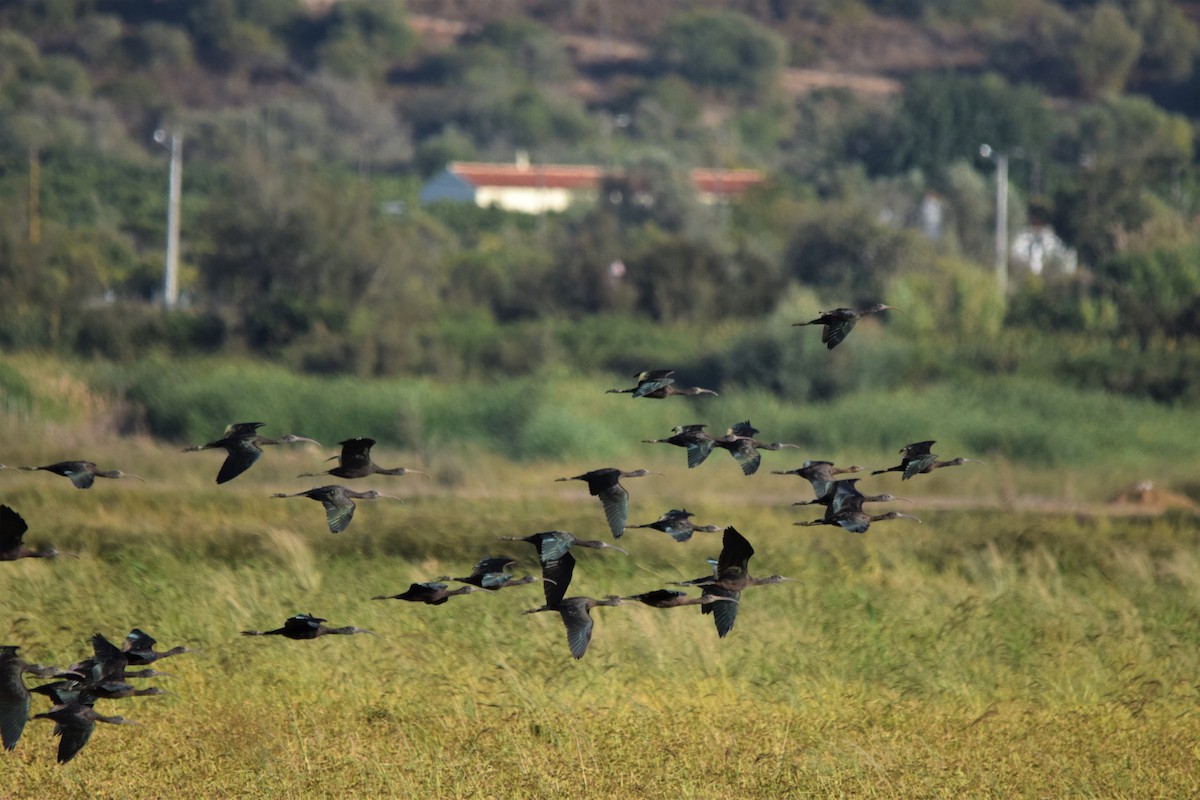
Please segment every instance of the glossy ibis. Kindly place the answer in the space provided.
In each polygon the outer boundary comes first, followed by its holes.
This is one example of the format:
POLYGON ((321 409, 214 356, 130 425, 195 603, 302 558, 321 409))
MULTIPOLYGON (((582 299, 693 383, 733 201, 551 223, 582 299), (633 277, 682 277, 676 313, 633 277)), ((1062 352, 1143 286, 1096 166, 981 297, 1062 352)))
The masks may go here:
POLYGON ((702 605, 717 602, 739 602, 736 598, 714 594, 703 594, 699 596, 692 597, 681 591, 662 589, 649 592, 628 596, 621 599, 637 601, 656 608, 670 608, 689 605, 702 605))
POLYGON ((688 468, 694 468, 703 462, 711 453, 714 446, 713 437, 704 432, 705 424, 689 424, 673 427, 673 436, 661 439, 641 440, 645 443, 665 443, 686 448, 688 468))
POLYGON ((502 588, 529 584, 538 581, 547 581, 544 577, 538 578, 529 574, 517 580, 508 570, 516 564, 516 560, 508 557, 489 557, 480 560, 473 567, 470 575, 463 577, 456 577, 444 576, 437 579, 441 581, 452 581, 464 583, 485 589, 496 590, 502 588))
POLYGON ((119 716, 107 716, 99 714, 92 706, 77 702, 53 706, 48 712, 34 715, 33 719, 44 718, 55 721, 54 734, 61 737, 57 753, 57 760, 60 764, 68 762, 81 750, 91 737, 97 721, 112 724, 139 724, 119 716))
POLYGON ((136 475, 118 470, 100 470, 94 462, 86 461, 64 461, 42 466, 23 466, 18 469, 25 471, 46 471, 68 478, 76 488, 81 489, 91 488, 96 477, 112 479, 131 478, 144 482, 142 478, 136 475))
POLYGON ((373 490, 358 492, 339 485, 327 485, 292 494, 284 493, 272 494, 272 498, 304 497, 323 503, 330 532, 335 534, 344 531, 349 525, 353 517, 356 506, 353 500, 383 498, 399 500, 399 498, 373 490))
POLYGON ((870 515, 860 509, 851 508, 822 518, 806 522, 796 522, 795 525, 802 526, 830 525, 840 527, 849 532, 861 534, 865 533, 873 522, 885 521, 903 518, 915 520, 920 523, 920 519, 912 515, 893 511, 878 515, 870 515))
POLYGON ((413 584, 401 594, 376 596, 371 599, 378 600, 396 599, 412 602, 418 602, 433 605, 438 605, 446 603, 450 597, 482 590, 479 586, 468 584, 454 590, 450 590, 445 583, 431 582, 411 583, 413 584))
POLYGON ((793 326, 824 325, 821 341, 831 350, 843 341, 861 317, 887 310, 901 310, 895 307, 879 303, 864 309, 856 310, 848 308, 839 308, 824 312, 816 319, 808 322, 793 323, 793 326))
POLYGON ((28 673, 44 678, 59 677, 81 677, 78 673, 28 663, 18 656, 19 647, 12 645, 0 645, 0 740, 6 750, 13 750, 19 741, 27 721, 30 707, 30 694, 24 683, 23 674, 28 673))
POLYGON ((785 448, 798 448, 799 445, 775 442, 766 444, 754 438, 759 431, 750 424, 748 420, 731 426, 725 435, 713 439, 715 446, 728 450, 747 476, 755 474, 761 465, 761 450, 775 451, 785 448))
POLYGON ((23 544, 23 538, 28 528, 27 524, 19 514, 7 505, 0 505, 0 561, 9 561, 24 558, 49 558, 61 555, 54 547, 38 551, 23 544))
POLYGON ((223 484, 237 477, 250 468, 262 455, 262 446, 306 442, 319 445, 315 440, 290 434, 276 438, 262 437, 256 430, 266 424, 262 422, 233 423, 226 427, 222 438, 200 445, 185 448, 183 452, 192 452, 210 449, 225 449, 228 454, 220 469, 216 478, 216 483, 223 484))
POLYGON ((836 480, 836 475, 861 472, 863 468, 857 465, 845 468, 836 467, 833 462, 818 460, 810 460, 804 462, 802 466, 793 470, 772 471, 772 474, 785 475, 797 475, 809 481, 814 491, 815 499, 796 503, 798 505, 820 503, 833 491, 833 485, 836 480))
POLYGON ((328 620, 315 617, 309 614, 297 614, 285 620, 283 627, 266 631, 249 630, 240 632, 245 636, 258 636, 279 635, 290 639, 299 640, 314 639, 324 635, 346 635, 362 633, 376 635, 370 631, 351 626, 339 627, 330 627, 320 624, 328 620))
POLYGON ((597 540, 580 540, 568 532, 558 530, 532 534, 524 537, 501 536, 500 539, 510 541, 524 541, 533 545, 537 551, 545 581, 544 592, 547 606, 555 606, 561 601, 570 584, 573 574, 575 560, 569 551, 575 546, 597 549, 613 549, 628 555, 622 548, 597 540))
MULTIPOLYGON (((700 586, 705 594, 739 600, 741 591, 752 586, 774 584, 792 579, 777 575, 761 578, 752 577, 748 571, 748 562, 754 551, 748 540, 733 527, 729 526, 724 529, 723 546, 715 567, 716 574, 674 584, 684 586, 700 586)), ((702 606, 701 612, 714 614, 714 621, 719 637, 725 637, 732 628, 736 620, 739 603, 711 602, 702 606)))
POLYGON ((590 615, 590 609, 599 606, 615 606, 623 604, 619 596, 611 595, 603 599, 597 599, 586 597, 574 597, 563 599, 555 605, 548 604, 536 609, 531 609, 524 612, 528 614, 546 611, 558 611, 565 626, 568 644, 572 655, 575 659, 581 659, 587 651, 591 638, 594 623, 590 615))
POLYGON ((373 474, 401 476, 408 474, 416 474, 429 477, 428 473, 403 467, 387 469, 380 467, 371 460, 370 450, 377 442, 371 438, 359 437, 338 442, 341 446, 341 453, 336 457, 339 462, 338 467, 319 473, 303 473, 298 477, 313 477, 327 474, 346 479, 354 479, 363 478, 373 474))
POLYGON ((630 393, 632 398, 644 398, 662 399, 672 395, 687 396, 710 395, 717 396, 717 392, 709 389, 698 387, 681 387, 675 385, 674 370, 649 370, 636 374, 637 386, 624 389, 610 389, 605 393, 630 393))
POLYGON ((192 652, 189 648, 182 646, 177 646, 165 651, 155 651, 153 648, 157 641, 139 628, 133 628, 120 647, 125 654, 128 665, 142 666, 150 664, 161 659, 181 654, 192 652))
POLYGON ((928 473, 938 468, 962 465, 966 463, 985 463, 979 460, 960 457, 947 461, 938 460, 937 455, 932 453, 931 449, 936 440, 929 440, 909 444, 899 450, 902 459, 900 464, 890 468, 872 471, 872 476, 889 472, 903 472, 902 480, 907 480, 918 474, 928 473))
POLYGON ((49 696, 56 706, 76 702, 86 705, 93 705, 97 699, 116 699, 141 696, 155 696, 167 694, 167 691, 157 687, 138 689, 130 684, 118 681, 104 681, 97 683, 87 683, 76 680, 63 680, 30 688, 31 692, 39 693, 49 696))
POLYGON ((602 504, 610 530, 615 538, 619 538, 622 534, 628 518, 628 492, 619 482, 621 478, 630 478, 646 476, 652 473, 644 469, 640 469, 628 472, 611 467, 594 470, 577 476, 557 478, 556 481, 580 480, 586 482, 590 495, 597 496, 602 504))
POLYGON ((718 526, 712 525, 697 526, 689 518, 695 515, 685 509, 670 509, 654 522, 646 524, 627 526, 627 529, 640 528, 649 528, 665 532, 678 542, 688 541, 696 531, 705 532, 717 532, 721 530, 718 526))

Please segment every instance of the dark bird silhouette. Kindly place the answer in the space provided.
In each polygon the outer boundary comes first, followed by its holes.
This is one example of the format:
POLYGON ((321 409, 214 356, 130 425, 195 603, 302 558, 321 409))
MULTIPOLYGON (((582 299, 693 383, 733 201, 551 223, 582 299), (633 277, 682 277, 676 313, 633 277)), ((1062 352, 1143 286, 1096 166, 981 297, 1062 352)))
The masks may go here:
POLYGON ((363 478, 373 474, 402 476, 408 474, 416 474, 429 477, 428 473, 403 467, 387 469, 380 467, 371 460, 370 451, 377 441, 369 438, 362 437, 339 441, 342 449, 337 457, 339 464, 334 468, 320 473, 303 473, 298 477, 313 477, 327 474, 346 479, 354 479, 363 478))
POLYGON ((62 677, 82 677, 77 673, 28 663, 18 656, 19 647, 12 645, 0 645, 0 740, 6 750, 13 750, 19 741, 27 721, 30 707, 30 694, 24 683, 23 676, 27 672, 43 678, 62 677))
POLYGON ((167 694, 167 691, 157 687, 150 687, 139 689, 127 683, 116 681, 105 681, 98 683, 87 683, 76 680, 63 680, 30 688, 31 692, 39 693, 49 696, 55 705, 62 705, 76 702, 86 705, 93 705, 97 699, 116 699, 140 696, 155 696, 167 694))
POLYGON ((339 627, 330 627, 320 624, 328 620, 315 617, 309 614, 298 614, 285 620, 283 627, 272 630, 264 631, 250 630, 241 632, 246 636, 256 636, 279 635, 291 639, 299 640, 314 639, 324 635, 345 635, 362 633, 376 635, 370 631, 351 626, 339 627))
POLYGON ((548 580, 530 575, 517 579, 508 571, 512 566, 516 564, 516 560, 508 557, 489 557, 480 560, 474 566, 470 575, 463 577, 442 576, 436 580, 441 581, 452 581, 464 583, 484 589, 494 590, 548 580))
MULTIPOLYGON (((724 529, 722 550, 716 563, 714 575, 674 584, 684 586, 700 586, 705 594, 711 594, 739 601, 741 591, 752 586, 773 584, 792 579, 777 575, 761 578, 752 577, 748 571, 748 562, 755 552, 749 542, 733 526, 724 529)), ((714 614, 714 622, 720 637, 725 637, 732 628, 736 620, 739 603, 718 602, 702 605, 701 612, 714 614)))
POLYGON ((670 535, 676 542, 684 542, 691 538, 694 532, 717 532, 721 530, 718 526, 712 525, 697 526, 689 520, 694 514, 684 509, 673 509, 666 512, 655 522, 638 525, 627 526, 627 529, 640 528, 648 528, 662 531, 670 535))
POLYGON ((835 475, 861 472, 863 467, 856 465, 846 468, 838 468, 830 461, 811 460, 806 462, 800 467, 792 470, 772 471, 772 474, 787 475, 797 475, 809 481, 814 491, 815 500, 794 503, 798 505, 821 503, 832 493, 836 479, 835 475))
POLYGON ((353 500, 383 498, 400 500, 401 499, 373 490, 358 492, 339 485, 327 485, 292 494, 282 493, 273 494, 271 498, 289 498, 302 496, 323 503, 330 532, 335 534, 344 531, 349 525, 353 517, 356 506, 353 500))
POLYGON ((408 589, 401 594, 376 596, 371 599, 378 600, 396 599, 413 602, 419 602, 432 605, 438 605, 446 603, 450 597, 482 590, 479 586, 469 584, 450 591, 445 583, 425 582, 422 583, 412 583, 408 589))
POLYGON ((262 455, 262 446, 306 442, 319 445, 315 440, 290 434, 275 438, 262 437, 256 430, 266 424, 262 422, 243 422, 227 425, 222 438, 200 445, 185 448, 183 452, 192 452, 210 449, 225 449, 228 454, 217 475, 216 483, 223 484, 237 477, 250 468, 262 455))
POLYGON ((569 551, 575 546, 597 549, 613 549, 628 555, 627 551, 619 547, 597 540, 581 540, 566 531, 550 531, 532 534, 524 537, 501 536, 500 539, 510 541, 525 541, 533 545, 537 551, 544 581, 544 594, 547 606, 552 607, 557 605, 563 598, 570 584, 573 574, 575 560, 569 551))
POLYGON ((900 464, 890 468, 872 471, 871 475, 877 475, 889 472, 903 472, 902 480, 907 480, 918 474, 928 473, 938 468, 962 465, 966 463, 985 463, 976 459, 971 459, 960 457, 947 461, 938 460, 937 455, 932 453, 931 449, 936 440, 929 440, 909 444, 899 450, 902 459, 900 464))
POLYGON ((587 483, 590 495, 598 497, 602 504, 610 530, 615 538, 619 538, 622 534, 628 518, 628 491, 618 482, 622 478, 642 477, 651 473, 644 469, 640 469, 628 472, 609 467, 595 470, 576 476, 559 478, 555 481, 581 480, 587 483))
POLYGON ((702 430, 707 426, 703 424, 691 424, 673 427, 673 436, 661 439, 641 440, 645 443, 665 443, 686 448, 688 468, 694 468, 705 461, 713 450, 714 444, 714 438, 702 430))
POLYGON ((97 632, 91 638, 93 656, 71 665, 70 669, 83 675, 83 680, 88 683, 99 683, 105 680, 123 680, 129 676, 127 672, 128 658, 126 653, 97 632))
POLYGON ((42 550, 37 550, 30 548, 23 544, 23 538, 28 528, 24 519, 15 511, 7 505, 0 505, 0 561, 9 561, 24 558, 51 558, 61 555, 58 550, 52 547, 42 550))
POLYGON ((625 597, 624 600, 634 600, 656 608, 670 608, 689 605, 706 604, 717 602, 739 602, 735 598, 713 594, 703 594, 699 596, 692 597, 681 591, 662 589, 625 597))
POLYGON ((747 476, 755 474, 761 465, 761 450, 775 451, 785 448, 798 448, 799 445, 775 442, 765 443, 753 438, 760 432, 747 421, 730 426, 725 435, 713 439, 715 446, 728 450, 747 476))
POLYGON ((793 326, 803 326, 819 324, 824 326, 821 341, 831 350, 843 341, 861 317, 887 310, 900 310, 898 308, 880 303, 861 310, 856 310, 848 308, 839 308, 824 312, 818 318, 808 322, 793 323, 793 326))
MULTIPOLYGON (((865 495, 857 487, 858 479, 844 479, 835 481, 830 492, 822 499, 815 502, 825 505, 827 509, 827 520, 845 511, 861 511, 864 503, 871 502, 889 502, 898 500, 906 502, 912 502, 905 498, 895 496, 889 493, 885 493, 874 495, 865 495)), ((793 505, 805 505, 810 504, 806 502, 793 505)))
POLYGON ((585 597, 573 597, 564 599, 555 605, 548 604, 536 609, 531 609, 524 612, 528 614, 546 611, 558 611, 566 628, 567 641, 572 655, 576 659, 581 659, 587 651, 591 638, 594 624, 589 611, 596 606, 614 606, 623 604, 619 596, 611 595, 601 600, 585 597))
POLYGON ((698 387, 680 387, 675 385, 674 370, 648 370, 632 376, 637 380, 637 386, 624 389, 610 389, 605 393, 630 393, 632 398, 646 398, 661 399, 674 395, 688 396, 707 395, 717 396, 717 392, 709 389, 698 387))
POLYGON ((849 508, 835 514, 829 515, 820 519, 806 522, 796 522, 795 525, 802 526, 830 525, 840 527, 849 532, 861 534, 865 533, 873 522, 885 521, 902 518, 915 520, 920 523, 920 519, 912 515, 893 511, 878 515, 870 515, 858 508, 849 508))
POLYGON ((84 746, 89 740, 94 730, 96 721, 112 724, 139 724, 119 716, 107 716, 99 714, 92 706, 77 702, 53 706, 48 712, 34 715, 33 719, 44 718, 55 721, 54 735, 61 736, 57 753, 57 760, 60 764, 69 762, 84 746))
POLYGON ((100 470, 94 462, 86 461, 64 461, 44 466, 23 466, 18 469, 25 471, 46 471, 69 478, 76 488, 81 489, 91 488, 96 477, 112 479, 131 478, 144 482, 142 478, 136 475, 116 470, 100 470))
POLYGON ((193 651, 184 646, 177 646, 165 651, 155 651, 153 648, 157 641, 139 628, 134 628, 126 637, 120 649, 125 653, 128 665, 142 666, 150 664, 161 659, 193 651))

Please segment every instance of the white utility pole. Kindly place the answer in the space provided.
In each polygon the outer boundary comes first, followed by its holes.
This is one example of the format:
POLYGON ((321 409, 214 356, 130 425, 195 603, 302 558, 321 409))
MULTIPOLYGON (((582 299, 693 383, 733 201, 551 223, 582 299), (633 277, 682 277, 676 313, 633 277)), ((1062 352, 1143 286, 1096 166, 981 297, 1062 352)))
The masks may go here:
POLYGON ((178 259, 180 227, 179 212, 182 183, 182 133, 176 128, 169 133, 162 129, 156 130, 154 134, 155 141, 167 148, 170 153, 166 254, 164 274, 163 305, 166 310, 172 310, 178 304, 178 259))
POLYGON ((997 152, 987 144, 982 144, 978 150, 982 157, 992 159, 996 164, 996 205, 995 228, 995 269, 998 288, 1002 296, 1006 295, 1008 280, 1008 229, 1007 214, 1008 192, 1008 154, 997 152))

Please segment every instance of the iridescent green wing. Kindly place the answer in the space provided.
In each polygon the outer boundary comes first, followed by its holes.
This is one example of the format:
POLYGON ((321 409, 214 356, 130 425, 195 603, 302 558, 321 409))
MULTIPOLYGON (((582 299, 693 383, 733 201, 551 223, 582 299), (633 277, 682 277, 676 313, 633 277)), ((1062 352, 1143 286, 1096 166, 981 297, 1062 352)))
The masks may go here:
POLYGON ((614 537, 619 538, 623 534, 628 518, 628 492, 618 483, 599 492, 598 496, 602 504, 607 522, 614 537))

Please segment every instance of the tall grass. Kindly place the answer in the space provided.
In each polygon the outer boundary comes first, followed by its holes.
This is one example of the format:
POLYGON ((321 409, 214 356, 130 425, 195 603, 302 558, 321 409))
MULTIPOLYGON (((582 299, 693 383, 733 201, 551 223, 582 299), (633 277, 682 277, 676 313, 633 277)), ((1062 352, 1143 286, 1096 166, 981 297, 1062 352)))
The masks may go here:
MULTIPOLYGON (((542 604, 536 585, 458 598, 439 608, 370 599, 443 574, 463 574, 482 555, 510 553, 522 572, 536 570, 531 547, 494 538, 556 527, 607 539, 601 508, 582 486, 552 482, 574 466, 550 461, 521 465, 481 455, 454 488, 416 478, 373 480, 406 500, 362 502, 348 531, 330 536, 317 503, 269 500, 271 491, 306 482, 293 477, 314 454, 301 448, 272 451, 246 475, 220 488, 210 483, 220 454, 187 454, 143 443, 123 453, 154 479, 146 484, 108 482, 82 493, 54 475, 0 473, 5 499, 30 521, 30 543, 51 542, 81 557, 3 564, 0 591, 9 609, 0 641, 21 645, 28 659, 63 664, 84 656, 93 630, 118 638, 134 626, 200 651, 162 663, 172 695, 106 704, 142 726, 100 729, 74 763, 56 766, 49 724, 33 720, 0 774, 0 795, 18 797, 163 795, 265 797, 376 796, 768 797, 812 795, 1191 796, 1198 790, 1192 743, 1200 731, 1194 677, 1200 664, 1199 530, 1189 517, 1132 518, 940 510, 913 503, 924 522, 878 523, 863 537, 825 528, 793 528, 793 478, 742 476, 730 458, 692 471, 664 460, 664 475, 630 482, 632 521, 649 521, 668 506, 688 505, 703 520, 735 525, 753 541, 752 573, 783 573, 796 581, 745 591, 736 627, 724 641, 696 608, 659 611, 637 605, 596 609, 593 645, 582 662, 571 660, 557 616, 519 613, 542 604), (378 633, 308 642, 240 637, 240 629, 272 627, 301 610, 378 633)), ((635 593, 702 574, 721 537, 704 533, 681 545, 654 531, 636 530, 622 538, 630 554, 581 551, 571 594, 635 593)))

